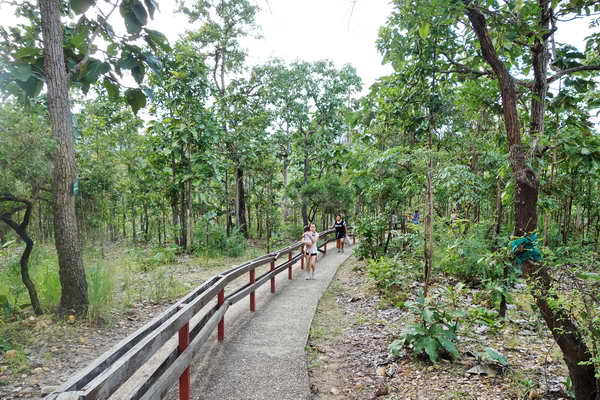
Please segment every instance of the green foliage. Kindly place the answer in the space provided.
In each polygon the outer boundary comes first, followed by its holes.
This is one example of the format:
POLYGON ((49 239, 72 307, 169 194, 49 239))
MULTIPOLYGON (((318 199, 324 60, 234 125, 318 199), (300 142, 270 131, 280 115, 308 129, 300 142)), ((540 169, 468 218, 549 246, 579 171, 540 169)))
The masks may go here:
POLYGON ((407 347, 412 350, 415 354, 427 356, 431 362, 436 363, 442 357, 448 357, 451 359, 459 358, 460 354, 454 342, 457 338, 454 326, 446 314, 434 305, 428 304, 427 299, 420 295, 415 302, 407 302, 406 306, 416 317, 418 321, 402 332, 399 338, 390 344, 389 349, 392 354, 399 356, 404 348, 407 347))
POLYGON ((179 247, 175 245, 171 245, 167 246, 157 246, 142 250, 137 254, 138 260, 144 271, 148 271, 158 266, 175 263, 177 260, 177 255, 180 251, 179 247))
POLYGON ((389 258, 381 257, 376 260, 369 260, 367 266, 367 270, 370 277, 375 280, 378 287, 384 290, 402 287, 406 280, 406 276, 404 276, 403 269, 401 268, 396 260, 389 258))
POLYGON ((385 239, 385 234, 388 227, 388 223, 385 217, 376 215, 366 214, 358 217, 355 223, 355 234, 361 238, 360 242, 353 251, 356 256, 360 259, 369 258, 375 259, 385 254, 383 254, 385 239))
POLYGON ((116 302, 114 298, 117 284, 117 280, 118 274, 114 270, 114 266, 99 261, 86 269, 86 276, 88 284, 88 292, 90 304, 88 308, 88 318, 92 321, 96 321, 109 314, 114 308, 116 302))
POLYGON ((244 254, 247 247, 247 243, 242 233, 237 230, 232 231, 228 237, 226 230, 221 226, 209 224, 208 231, 206 226, 197 225, 195 234, 198 244, 196 251, 198 255, 208 255, 212 256, 219 255, 223 255, 231 257, 238 257, 244 254))
POLYGON ((492 348, 488 347, 482 352, 475 353, 477 357, 480 361, 487 362, 491 362, 496 363, 503 367, 507 367, 509 364, 507 358, 499 352, 492 348))

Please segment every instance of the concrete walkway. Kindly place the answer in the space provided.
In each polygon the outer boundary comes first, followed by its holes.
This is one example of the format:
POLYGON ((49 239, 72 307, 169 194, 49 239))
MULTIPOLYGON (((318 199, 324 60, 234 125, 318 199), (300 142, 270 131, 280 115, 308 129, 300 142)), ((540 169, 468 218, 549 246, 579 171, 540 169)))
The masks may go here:
MULTIPOLYGON (((306 280, 298 262, 294 267, 294 280, 288 281, 286 271, 277 276, 277 293, 271 294, 268 282, 256 292, 257 310, 254 314, 250 312, 247 298, 228 309, 225 320, 225 341, 219 344, 214 336, 205 346, 205 350, 192 365, 192 399, 213 400, 249 400, 254 399, 293 400, 310 399, 310 393, 306 362, 305 349, 311 324, 320 298, 328 287, 338 268, 351 255, 351 248, 344 253, 337 253, 334 243, 330 243, 326 256, 320 255, 318 260, 315 280, 306 280)), ((175 392, 169 398, 177 398, 175 392)))

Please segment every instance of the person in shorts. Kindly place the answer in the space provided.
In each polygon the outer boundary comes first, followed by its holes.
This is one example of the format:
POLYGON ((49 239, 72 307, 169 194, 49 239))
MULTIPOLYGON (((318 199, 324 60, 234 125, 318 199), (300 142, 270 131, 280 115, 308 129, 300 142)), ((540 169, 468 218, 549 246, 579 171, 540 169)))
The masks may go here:
POLYGON ((305 247, 306 265, 306 280, 314 279, 314 277, 316 266, 318 250, 317 244, 319 237, 318 233, 316 232, 316 228, 315 224, 309 224, 309 230, 303 234, 303 242, 305 247))
POLYGON ((342 218, 340 214, 336 214, 334 223, 331 228, 335 228, 336 242, 337 253, 344 253, 344 240, 346 236, 346 222, 342 218))

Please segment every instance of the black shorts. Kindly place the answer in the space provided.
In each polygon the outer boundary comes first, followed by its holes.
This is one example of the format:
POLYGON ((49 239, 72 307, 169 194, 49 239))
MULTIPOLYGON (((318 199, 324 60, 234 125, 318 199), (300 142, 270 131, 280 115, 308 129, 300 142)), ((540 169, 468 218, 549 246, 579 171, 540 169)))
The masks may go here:
POLYGON ((312 253, 306 252, 304 253, 308 256, 312 256, 310 257, 314 256, 316 257, 318 253, 312 253))
POLYGON ((345 238, 346 234, 344 231, 336 231, 336 239, 341 239, 345 238))

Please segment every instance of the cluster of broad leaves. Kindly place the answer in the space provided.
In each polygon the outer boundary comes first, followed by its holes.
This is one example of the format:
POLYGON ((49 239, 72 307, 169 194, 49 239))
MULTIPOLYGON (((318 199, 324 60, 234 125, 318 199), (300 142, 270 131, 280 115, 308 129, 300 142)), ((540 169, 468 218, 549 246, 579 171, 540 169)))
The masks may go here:
MULTIPOLYGON (((157 0, 124 0, 116 3, 102 0, 70 0, 64 9, 68 20, 64 27, 64 54, 71 85, 86 93, 95 85, 101 85, 113 102, 123 97, 135 112, 146 105, 148 91, 144 87, 121 89, 120 82, 126 73, 130 74, 140 86, 148 70, 159 71, 162 64, 156 55, 159 50, 168 51, 170 47, 167 38, 161 32, 146 27, 158 8, 157 0), (114 24, 110 18, 117 8, 127 31, 122 33, 115 31, 114 24)), ((16 7, 16 15, 25 21, 12 27, 0 28, 0 36, 2 43, 0 48, 1 64, 0 85, 4 92, 24 100, 38 96, 44 87, 44 58, 38 8, 36 2, 24 1, 16 7)))

